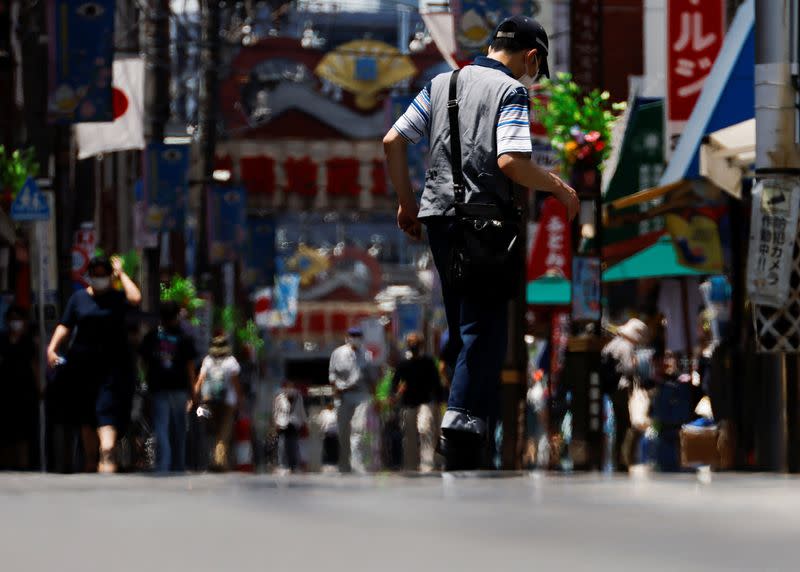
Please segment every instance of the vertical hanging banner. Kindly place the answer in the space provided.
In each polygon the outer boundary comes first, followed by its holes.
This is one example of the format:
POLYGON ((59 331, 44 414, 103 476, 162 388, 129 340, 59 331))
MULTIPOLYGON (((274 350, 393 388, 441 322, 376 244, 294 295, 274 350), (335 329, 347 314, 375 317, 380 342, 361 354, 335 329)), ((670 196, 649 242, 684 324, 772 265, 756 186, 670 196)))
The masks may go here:
POLYGON ((271 299, 272 309, 268 310, 268 314, 267 323, 269 328, 289 328, 294 327, 298 316, 298 304, 300 284, 300 276, 296 274, 283 274, 276 279, 271 299))
POLYGON ((258 286, 273 285, 275 272, 275 222, 272 217, 248 216, 247 224, 248 239, 244 259, 242 280, 244 285, 249 291, 258 286))
POLYGON ((782 308, 789 300, 794 247, 797 235, 800 188, 790 181, 765 180, 758 182, 752 193, 751 233, 749 239, 747 278, 747 291, 752 303, 774 308, 782 308))
POLYGON ((48 117, 53 122, 63 123, 84 122, 108 122, 113 120, 112 93, 112 73, 115 0, 48 0, 49 42, 49 66, 48 117))
POLYGON ((558 390, 560 379, 560 374, 563 369, 564 365, 565 356, 570 335, 570 328, 571 322, 569 313, 564 311, 560 311, 552 313, 551 330, 551 338, 550 342, 551 346, 550 383, 550 390, 552 395, 558 395, 558 390))
POLYGON ((180 230, 184 228, 188 190, 188 182, 190 150, 188 145, 171 145, 155 143, 148 145, 144 154, 144 175, 143 179, 146 208, 146 226, 153 232, 166 232, 180 230))
POLYGON ((458 59, 462 61, 471 61, 474 57, 483 53, 490 42, 494 31, 504 17, 512 15, 508 12, 509 2, 502 0, 461 0, 453 11, 456 23, 456 35, 458 59))
POLYGON ((595 321, 601 318, 601 295, 600 291, 601 273, 601 266, 599 258, 581 257, 574 257, 573 262, 572 305, 572 318, 576 321, 595 321))
POLYGON ((209 260, 213 263, 220 263, 230 261, 235 261, 241 258, 241 250, 246 240, 247 229, 246 210, 246 192, 244 188, 234 188, 212 187, 209 191, 208 209, 209 253, 209 260))
POLYGON ((568 279, 571 275, 571 236, 565 207, 553 197, 549 197, 543 203, 539 229, 528 263, 527 278, 529 282, 544 276, 560 276, 568 279))
POLYGON ((252 299, 254 310, 254 319, 258 328, 265 329, 271 327, 270 318, 273 308, 273 288, 270 287, 266 288, 260 288, 253 294, 252 299))
POLYGON ((602 22, 601 3, 596 0, 572 0, 571 5, 571 29, 570 38, 571 68, 574 81, 583 88, 590 89, 601 87, 602 57, 602 22))
POLYGON ((724 0, 668 0, 667 5, 667 121, 668 151, 674 149, 678 139, 693 110, 716 58, 721 49, 725 31, 725 15, 724 0))

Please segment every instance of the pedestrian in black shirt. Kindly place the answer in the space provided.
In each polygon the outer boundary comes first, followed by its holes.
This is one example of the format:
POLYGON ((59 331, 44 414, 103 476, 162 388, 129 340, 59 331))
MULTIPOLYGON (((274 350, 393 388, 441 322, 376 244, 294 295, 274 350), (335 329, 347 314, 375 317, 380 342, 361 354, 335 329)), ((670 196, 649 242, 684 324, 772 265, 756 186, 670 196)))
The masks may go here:
POLYGON ((35 436, 35 423, 37 416, 37 401, 38 393, 36 377, 36 354, 34 342, 29 332, 28 313, 20 306, 12 306, 6 313, 7 332, 0 334, 0 394, 6 406, 0 418, 0 470, 24 470, 30 468, 30 445, 35 436))
POLYGON ((192 338, 182 330, 179 319, 180 308, 175 302, 162 302, 160 310, 161 321, 160 326, 146 335, 140 347, 140 352, 146 368, 148 387, 153 399, 153 421, 156 440, 156 471, 161 472, 185 472, 186 448, 186 420, 187 411, 191 406, 191 395, 196 374, 195 360, 197 355, 192 338))
POLYGON ((421 352, 425 341, 418 333, 410 333, 406 339, 407 349, 405 359, 398 364, 393 380, 393 391, 401 410, 401 422, 403 434, 403 470, 412 471, 421 470, 425 472, 433 470, 436 438, 436 425, 435 404, 441 392, 440 376, 433 358, 421 352))
POLYGON ((73 337, 66 355, 63 378, 68 392, 70 422, 80 426, 87 472, 116 473, 117 465, 114 457, 118 435, 124 432, 130 419, 131 407, 135 387, 134 358, 128 343, 126 321, 127 313, 141 302, 141 292, 123 269, 121 259, 99 256, 89 262, 89 287, 75 292, 70 298, 63 316, 52 337, 48 349, 48 364, 53 368, 60 366, 62 361, 58 351, 62 344, 73 337), (121 290, 114 289, 112 279, 118 283, 121 290))

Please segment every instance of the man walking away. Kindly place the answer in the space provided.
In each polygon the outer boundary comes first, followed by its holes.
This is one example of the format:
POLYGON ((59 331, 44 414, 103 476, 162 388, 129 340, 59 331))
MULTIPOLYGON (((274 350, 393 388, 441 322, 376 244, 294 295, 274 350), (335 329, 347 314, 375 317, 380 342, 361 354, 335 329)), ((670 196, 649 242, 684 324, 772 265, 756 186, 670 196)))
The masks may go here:
POLYGON ((352 420, 357 408, 361 405, 365 407, 369 404, 370 394, 373 382, 367 354, 363 348, 363 331, 359 328, 351 328, 347 333, 346 343, 333 351, 330 361, 329 374, 329 380, 333 387, 335 399, 339 439, 339 470, 344 473, 352 471, 351 456, 351 442, 352 420))
POLYGON ((194 381, 196 377, 194 341, 182 329, 179 322, 180 307, 175 303, 168 301, 161 304, 160 312, 161 322, 158 327, 147 334, 141 343, 140 352, 146 369, 148 386, 153 399, 153 418, 156 441, 156 470, 161 473, 185 471, 186 449, 186 414, 191 405, 190 398, 194 381))
POLYGON ((410 333, 406 339, 407 350, 405 359, 398 364, 393 381, 393 392, 400 405, 403 436, 403 468, 407 471, 415 471, 419 469, 425 472, 431 471, 434 465, 435 445, 435 402, 441 391, 441 384, 435 361, 431 357, 422 353, 424 341, 418 333, 410 333))
POLYGON ((390 178, 399 200, 398 226, 410 236, 420 239, 424 223, 436 267, 442 280, 444 301, 451 341, 449 347, 457 356, 447 409, 442 421, 442 446, 447 470, 467 470, 481 468, 488 420, 498 414, 500 373, 507 348, 508 299, 521 275, 522 259, 519 236, 506 241, 505 229, 520 225, 518 203, 527 188, 551 193, 566 206, 570 220, 576 215, 579 206, 576 191, 532 162, 528 88, 539 74, 547 75, 548 36, 540 24, 522 15, 503 20, 495 34, 487 57, 480 57, 458 72, 440 74, 425 87, 385 137, 384 144, 390 178), (426 134, 430 142, 425 188, 418 206, 410 180, 407 152, 408 144, 416 143, 426 134), (501 272, 481 271, 494 262, 501 272), (480 233, 503 240, 481 240, 480 233), (492 210, 503 214, 486 215, 492 210))
POLYGON ((307 417, 302 396, 292 382, 286 381, 283 386, 282 391, 276 396, 274 406, 274 420, 278 435, 278 452, 280 468, 284 471, 296 471, 300 465, 300 454, 299 437, 302 430, 306 427, 307 417))

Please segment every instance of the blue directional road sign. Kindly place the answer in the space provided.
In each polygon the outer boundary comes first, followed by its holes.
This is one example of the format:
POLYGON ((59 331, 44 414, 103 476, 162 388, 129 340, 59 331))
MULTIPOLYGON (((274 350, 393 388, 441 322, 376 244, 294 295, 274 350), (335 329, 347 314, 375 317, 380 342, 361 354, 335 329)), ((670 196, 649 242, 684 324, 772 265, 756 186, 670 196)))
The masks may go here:
POLYGON ((32 221, 47 221, 50 217, 50 211, 47 199, 39 188, 34 179, 29 177, 24 184, 18 193, 11 206, 10 215, 13 220, 21 222, 32 221))

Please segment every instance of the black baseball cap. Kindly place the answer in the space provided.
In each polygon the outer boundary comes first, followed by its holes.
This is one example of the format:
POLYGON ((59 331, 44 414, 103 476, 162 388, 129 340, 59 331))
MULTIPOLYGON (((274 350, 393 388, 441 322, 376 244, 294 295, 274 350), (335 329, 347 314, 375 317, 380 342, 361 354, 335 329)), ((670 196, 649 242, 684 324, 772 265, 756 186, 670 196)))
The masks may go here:
POLYGON ((547 59, 549 52, 549 40, 546 32, 539 22, 531 18, 522 15, 518 15, 506 19, 500 24, 495 32, 493 39, 505 38, 515 40, 522 48, 527 50, 536 49, 541 57, 540 62, 540 74, 546 77, 550 77, 547 59))

